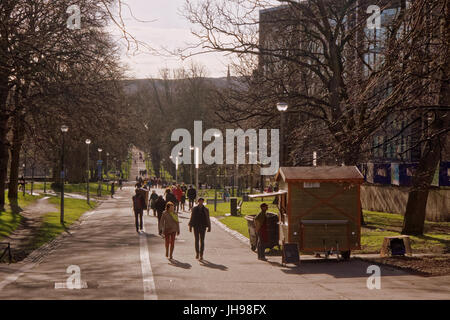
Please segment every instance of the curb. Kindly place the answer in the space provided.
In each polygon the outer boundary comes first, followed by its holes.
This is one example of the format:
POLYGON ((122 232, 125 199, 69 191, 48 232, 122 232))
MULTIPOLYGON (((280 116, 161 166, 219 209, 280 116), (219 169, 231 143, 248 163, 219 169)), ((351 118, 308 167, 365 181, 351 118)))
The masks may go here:
POLYGON ((250 240, 246 237, 244 236, 240 233, 227 227, 225 224, 221 223, 218 219, 214 217, 210 217, 211 221, 212 221, 223 230, 235 238, 239 240, 243 243, 250 247, 250 240))

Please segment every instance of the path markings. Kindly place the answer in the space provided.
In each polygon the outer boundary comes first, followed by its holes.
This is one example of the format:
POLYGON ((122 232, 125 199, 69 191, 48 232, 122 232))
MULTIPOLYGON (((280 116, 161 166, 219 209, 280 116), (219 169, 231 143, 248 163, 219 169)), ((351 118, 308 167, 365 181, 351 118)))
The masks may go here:
POLYGON ((145 224, 144 225, 143 233, 140 233, 139 237, 140 239, 140 255, 141 265, 143 280, 144 296, 144 300, 157 300, 156 290, 154 278, 151 266, 150 258, 148 248, 147 241, 147 237, 146 233, 145 224))

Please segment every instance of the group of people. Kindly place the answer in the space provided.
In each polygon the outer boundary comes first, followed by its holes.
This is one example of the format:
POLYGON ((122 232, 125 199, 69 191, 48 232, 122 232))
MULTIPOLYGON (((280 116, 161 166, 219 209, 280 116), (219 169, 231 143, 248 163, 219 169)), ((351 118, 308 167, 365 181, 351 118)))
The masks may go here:
POLYGON ((158 220, 158 231, 161 236, 165 238, 166 257, 173 260, 173 255, 175 243, 175 238, 180 234, 179 209, 185 212, 185 206, 186 196, 189 200, 189 208, 191 215, 188 226, 190 232, 194 232, 196 259, 203 259, 205 244, 205 238, 206 232, 211 232, 211 225, 209 213, 209 209, 204 204, 204 199, 200 197, 197 201, 197 205, 195 207, 195 200, 197 196, 195 188, 190 185, 188 189, 184 184, 180 185, 175 185, 165 190, 165 199, 162 195, 158 195, 153 189, 148 199, 149 205, 146 204, 145 194, 147 194, 145 189, 137 184, 135 194, 132 199, 135 218, 136 230, 139 234, 143 229, 143 214, 145 209, 149 211, 150 207, 158 220))

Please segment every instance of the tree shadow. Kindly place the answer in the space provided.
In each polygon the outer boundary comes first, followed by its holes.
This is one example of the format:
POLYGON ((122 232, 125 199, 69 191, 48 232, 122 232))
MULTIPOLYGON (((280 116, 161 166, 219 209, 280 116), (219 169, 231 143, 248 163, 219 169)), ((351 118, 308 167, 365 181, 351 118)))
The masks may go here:
POLYGON ((9 199, 10 205, 11 210, 14 215, 17 215, 24 211, 23 210, 18 204, 18 199, 9 199))
POLYGON ((207 260, 199 260, 200 264, 203 266, 214 269, 218 269, 223 271, 227 271, 228 269, 228 267, 223 265, 217 264, 215 264, 207 260))

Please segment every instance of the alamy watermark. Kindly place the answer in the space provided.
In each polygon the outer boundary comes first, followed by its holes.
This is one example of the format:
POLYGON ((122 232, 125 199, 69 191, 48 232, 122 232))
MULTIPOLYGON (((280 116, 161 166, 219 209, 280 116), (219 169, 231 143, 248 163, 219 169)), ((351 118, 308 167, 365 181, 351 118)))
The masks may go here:
POLYGON ((379 266, 375 265, 370 265, 367 269, 367 274, 371 274, 368 278, 366 282, 367 288, 370 290, 376 289, 379 290, 381 289, 381 270, 379 266))
POLYGON ((270 156, 268 150, 268 129, 249 129, 245 131, 241 129, 225 129, 225 137, 221 130, 217 129, 208 129, 203 134, 203 125, 202 121, 194 121, 194 135, 193 144, 191 133, 186 129, 178 129, 174 130, 171 137, 171 141, 180 142, 171 150, 172 162, 179 164, 192 164, 192 145, 194 147, 199 156, 195 161, 195 165, 204 163, 209 165, 216 164, 261 164, 261 175, 274 175, 278 171, 279 165, 279 129, 270 129, 270 156), (211 142, 203 149, 203 142, 211 142), (246 143, 247 139, 249 152, 246 152, 246 143), (246 163, 246 155, 248 156, 250 162, 246 163))
POLYGON ((67 20, 67 28, 71 30, 77 30, 81 29, 81 11, 79 6, 77 5, 72 5, 67 8, 66 13, 70 15, 67 20))

